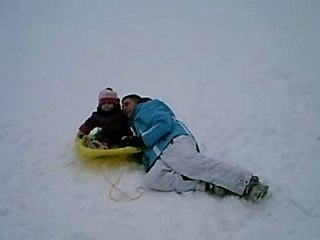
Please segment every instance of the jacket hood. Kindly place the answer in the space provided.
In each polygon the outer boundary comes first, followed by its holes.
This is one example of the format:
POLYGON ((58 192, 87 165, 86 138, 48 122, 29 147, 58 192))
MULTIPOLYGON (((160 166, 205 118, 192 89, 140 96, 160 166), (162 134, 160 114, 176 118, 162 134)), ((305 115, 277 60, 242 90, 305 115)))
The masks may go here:
POLYGON ((146 102, 152 100, 150 97, 144 97, 140 98, 139 102, 138 103, 138 104, 146 102))
POLYGON ((141 97, 139 100, 138 104, 136 105, 134 109, 130 115, 129 119, 133 119, 136 114, 138 107, 139 109, 140 104, 153 100, 149 97, 141 97))

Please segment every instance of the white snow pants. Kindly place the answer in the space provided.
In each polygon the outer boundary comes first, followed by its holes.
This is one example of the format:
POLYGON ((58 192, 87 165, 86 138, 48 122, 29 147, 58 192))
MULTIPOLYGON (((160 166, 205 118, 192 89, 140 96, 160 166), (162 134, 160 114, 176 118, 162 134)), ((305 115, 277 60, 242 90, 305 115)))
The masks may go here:
POLYGON ((208 182, 224 188, 239 195, 242 195, 253 174, 250 172, 223 162, 207 157, 197 152, 195 140, 189 136, 179 136, 164 150, 160 157, 146 175, 144 182, 144 185, 148 188, 161 191, 175 191, 180 193, 192 190, 204 190, 204 182, 208 182))

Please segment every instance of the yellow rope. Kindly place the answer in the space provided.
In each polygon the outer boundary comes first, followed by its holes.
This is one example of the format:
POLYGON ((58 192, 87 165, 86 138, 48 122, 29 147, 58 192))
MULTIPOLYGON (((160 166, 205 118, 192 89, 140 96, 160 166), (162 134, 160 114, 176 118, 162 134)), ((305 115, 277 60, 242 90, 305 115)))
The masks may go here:
POLYGON ((136 188, 136 191, 135 196, 130 196, 125 192, 118 187, 117 185, 120 181, 124 173, 124 170, 122 171, 115 182, 110 181, 108 177, 101 167, 101 169, 100 167, 101 173, 105 181, 111 185, 111 188, 108 194, 110 199, 113 201, 120 203, 124 203, 136 200, 142 197, 144 191, 143 187, 140 187, 136 188), (124 198, 124 199, 119 198, 115 198, 112 194, 114 190, 118 191, 124 198))
MULTIPOLYGON (((132 197, 127 194, 127 193, 120 189, 117 185, 120 181, 124 173, 124 170, 122 171, 117 179, 114 184, 112 181, 111 182, 105 172, 103 170, 102 166, 98 169, 100 170, 102 175, 106 182, 110 184, 111 186, 111 188, 108 195, 111 200, 119 203, 123 203, 133 201, 138 199, 143 196, 144 191, 143 187, 140 187, 136 188, 136 191, 135 196, 132 197), (114 190, 118 191, 124 198, 125 199, 120 199, 115 198, 112 194, 114 191, 114 190)), ((90 141, 92 141, 93 140, 88 137, 87 136, 81 139, 81 141, 82 145, 87 146, 89 145, 90 141)))

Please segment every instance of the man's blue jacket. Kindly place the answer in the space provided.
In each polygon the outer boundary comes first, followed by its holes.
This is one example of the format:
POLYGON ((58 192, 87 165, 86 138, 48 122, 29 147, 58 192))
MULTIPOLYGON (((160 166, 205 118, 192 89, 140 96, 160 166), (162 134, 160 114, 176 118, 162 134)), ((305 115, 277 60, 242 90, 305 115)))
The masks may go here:
POLYGON ((143 156, 142 161, 147 172, 150 169, 161 154, 166 148, 172 142, 175 137, 182 135, 188 135, 192 136, 192 134, 187 128, 181 121, 177 120, 173 112, 166 104, 159 100, 155 99, 151 100, 147 99, 136 106, 132 113, 130 117, 130 124, 136 134, 136 136, 141 138, 143 140, 145 147, 143 150, 143 156))

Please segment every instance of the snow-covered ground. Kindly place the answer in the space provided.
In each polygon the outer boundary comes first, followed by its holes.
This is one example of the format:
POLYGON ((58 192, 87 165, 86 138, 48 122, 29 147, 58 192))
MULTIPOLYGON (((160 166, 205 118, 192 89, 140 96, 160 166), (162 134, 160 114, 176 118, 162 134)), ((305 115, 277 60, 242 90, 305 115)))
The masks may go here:
MULTIPOLYGON (((0 106, 1 111, 0 128, 0 240, 44 240, 157 239, 161 240, 192 239, 202 240, 211 239, 303 239, 320 239, 320 156, 320 57, 319 1, 282 0, 256 1, 251 0, 227 1, 204 0, 200 1, 183 0, 143 1, 55 0, 39 1, 0 0, 0 79, 1 83, 0 106), (219 199, 203 193, 189 193, 181 194, 146 191, 141 198, 125 203, 113 202, 108 195, 111 187, 107 180, 115 182, 120 175, 119 188, 133 197, 143 178, 143 169, 131 162, 123 165, 83 162, 74 154, 74 136, 79 125, 96 108, 98 91, 110 85, 122 96, 133 93, 159 98, 167 102, 194 133, 205 154, 250 170, 259 175, 270 186, 271 195, 258 205, 233 198, 219 199)), ((114 191, 114 196, 121 200, 121 195, 114 191)))

